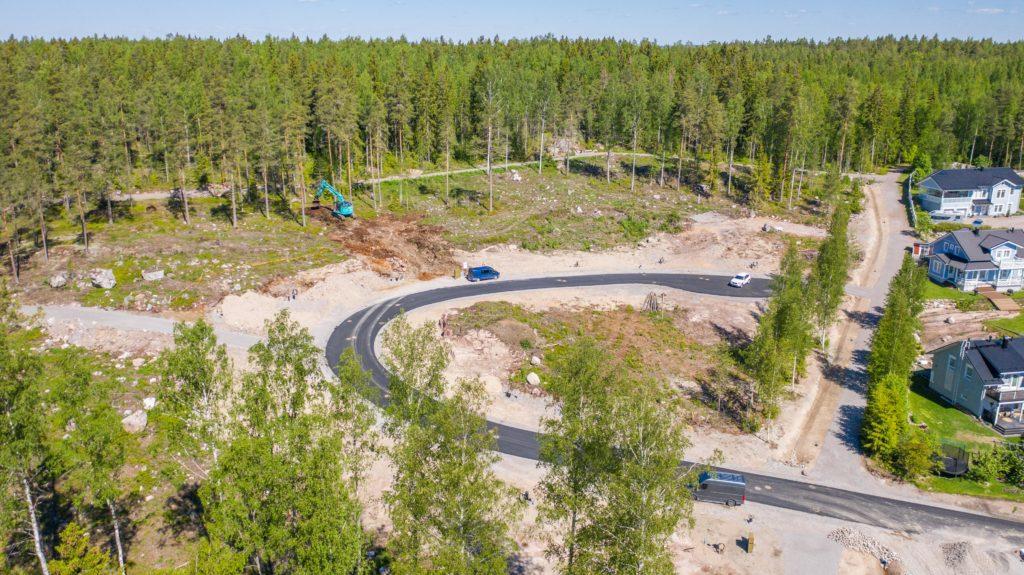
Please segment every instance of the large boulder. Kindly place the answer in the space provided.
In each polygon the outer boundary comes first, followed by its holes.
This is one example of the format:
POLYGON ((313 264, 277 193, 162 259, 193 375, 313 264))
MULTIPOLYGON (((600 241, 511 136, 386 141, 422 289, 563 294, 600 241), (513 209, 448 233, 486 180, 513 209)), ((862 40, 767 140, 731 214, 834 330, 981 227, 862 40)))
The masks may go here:
POLYGON ((67 285, 68 277, 66 272, 59 272, 49 278, 48 282, 51 288, 57 289, 65 287, 67 285))
POLYGON ((148 422, 148 416, 145 410, 138 410, 129 414, 122 419, 122 425, 126 432, 134 434, 140 433, 145 429, 148 422))
POLYGON ((529 372, 526 377, 527 382, 531 385, 535 386, 539 386, 541 382, 539 375, 534 372, 529 372))
POLYGON ((116 284, 116 280, 113 271, 110 269, 99 268, 91 271, 90 274, 90 279, 95 287, 103 289, 112 289, 116 284))
POLYGON ((165 277, 165 273, 163 269, 158 269, 156 270, 142 271, 142 276, 143 280, 148 281, 155 281, 163 279, 165 277))

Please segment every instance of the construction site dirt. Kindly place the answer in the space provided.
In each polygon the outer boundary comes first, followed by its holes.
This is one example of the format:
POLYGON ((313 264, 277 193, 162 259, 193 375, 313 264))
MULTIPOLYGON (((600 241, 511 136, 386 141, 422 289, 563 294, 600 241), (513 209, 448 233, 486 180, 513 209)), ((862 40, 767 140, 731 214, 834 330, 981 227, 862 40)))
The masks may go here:
POLYGON ((371 219, 353 218, 336 218, 327 207, 310 209, 310 215, 329 226, 328 238, 341 244, 348 253, 364 261, 370 269, 382 276, 394 279, 412 278, 427 280, 452 273, 456 268, 452 247, 444 238, 443 227, 423 224, 420 216, 404 216, 382 215, 371 219))

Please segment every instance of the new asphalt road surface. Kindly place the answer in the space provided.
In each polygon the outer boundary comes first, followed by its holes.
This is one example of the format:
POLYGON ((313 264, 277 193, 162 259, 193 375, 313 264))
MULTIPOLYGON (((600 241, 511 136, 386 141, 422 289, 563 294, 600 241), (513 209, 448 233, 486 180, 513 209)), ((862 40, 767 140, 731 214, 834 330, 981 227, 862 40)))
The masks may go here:
MULTIPOLYGON (((331 334, 325 349, 328 364, 334 369, 339 356, 345 348, 353 348, 381 391, 380 401, 386 404, 389 375, 375 353, 374 343, 383 327, 402 312, 450 300, 513 291, 632 284, 657 286, 704 294, 738 297, 763 298, 770 293, 770 280, 755 278, 741 289, 728 286, 728 277, 710 275, 629 273, 625 274, 583 275, 475 283, 414 293, 385 301, 359 311, 346 319, 331 334)), ((748 483, 747 501, 914 533, 946 528, 976 533, 980 530, 1007 537, 1016 544, 1024 545, 1024 523, 959 510, 876 496, 810 483, 743 472, 748 483)), ((487 423, 497 434, 498 450, 503 453, 530 459, 538 458, 538 433, 493 422, 487 423)))

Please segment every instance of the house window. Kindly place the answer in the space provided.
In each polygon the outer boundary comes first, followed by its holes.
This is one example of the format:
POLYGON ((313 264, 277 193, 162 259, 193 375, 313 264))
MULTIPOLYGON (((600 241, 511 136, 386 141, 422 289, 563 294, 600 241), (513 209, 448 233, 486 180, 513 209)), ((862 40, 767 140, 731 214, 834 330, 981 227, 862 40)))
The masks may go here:
POLYGON ((1000 270, 999 277, 999 279, 1009 279, 1011 270, 1000 270))
POLYGON ((967 280, 976 280, 978 275, 977 271, 969 271, 966 276, 967 280))
POLYGON ((948 359, 947 369, 951 371, 956 369, 957 361, 957 357, 954 355, 950 355, 948 359))
POLYGON ((1005 198, 1006 194, 1006 190, 998 190, 996 194, 996 199, 1001 199, 1005 198))
POLYGON ((964 383, 968 383, 972 382, 974 374, 973 367, 969 364, 965 364, 964 375, 964 383))

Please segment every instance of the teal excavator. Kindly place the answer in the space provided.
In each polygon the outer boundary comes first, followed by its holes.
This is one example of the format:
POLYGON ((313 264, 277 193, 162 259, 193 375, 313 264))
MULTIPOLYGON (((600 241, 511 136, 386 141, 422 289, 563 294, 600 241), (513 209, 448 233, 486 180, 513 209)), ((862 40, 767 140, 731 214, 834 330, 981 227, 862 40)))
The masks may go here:
POLYGON ((318 204, 321 197, 326 191, 334 198, 335 206, 331 213, 337 218, 354 217, 354 213, 353 204, 345 198, 337 189, 324 179, 322 179, 317 188, 314 200, 318 204))

